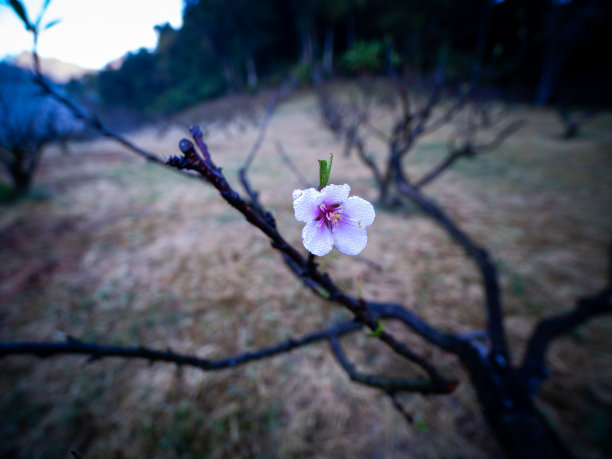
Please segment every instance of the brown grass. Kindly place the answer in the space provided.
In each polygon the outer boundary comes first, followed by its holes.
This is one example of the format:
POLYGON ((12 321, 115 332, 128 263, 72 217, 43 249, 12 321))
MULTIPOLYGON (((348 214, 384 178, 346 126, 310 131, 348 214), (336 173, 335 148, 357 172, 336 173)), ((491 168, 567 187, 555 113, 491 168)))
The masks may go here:
MULTIPOLYGON (((346 317, 341 310, 314 297, 288 272, 266 239, 206 186, 141 162, 106 140, 72 145, 72 155, 48 150, 36 182, 50 197, 3 206, 0 216, 0 339, 5 340, 55 340, 69 334, 86 340, 174 349, 212 358, 269 345, 346 317)), ((387 327, 437 362, 446 375, 463 381, 454 395, 445 397, 403 396, 403 402, 418 422, 412 427, 405 424, 388 399, 374 391, 351 383, 322 344, 237 369, 214 373, 111 359, 84 366, 82 357, 65 357, 41 361, 27 356, 4 359, 0 381, 0 454, 4 457, 67 457, 71 448, 88 457, 496 457, 501 453, 483 420, 466 376, 455 359, 431 349, 392 322, 387 327)), ((554 112, 522 110, 529 124, 494 153, 460 164, 428 190, 475 239, 490 248, 501 270, 509 335, 517 361, 537 318, 567 310, 577 298, 603 286, 607 247, 612 227, 612 115, 602 115, 586 126, 579 139, 564 143, 554 112)), ((483 327, 482 298, 475 268, 434 224, 415 211, 385 212, 379 209, 363 256, 385 267, 382 273, 335 251, 320 262, 342 287, 353 292, 358 277, 368 298, 401 302, 445 330, 466 331, 483 327)), ((612 352, 609 343, 612 321, 601 318, 558 342, 549 353, 552 373, 540 396, 541 407, 577 454, 592 457, 609 457, 612 428, 612 352)), ((301 169, 315 182, 316 160, 342 148, 317 122, 313 95, 307 94, 279 106, 251 175, 264 203, 274 211, 282 234, 299 245, 301 226, 293 219, 290 195, 297 182, 277 155, 274 142, 280 141, 301 169)), ((258 132, 252 126, 241 132, 231 127, 209 134, 208 142, 215 159, 235 184, 235 174, 258 132)), ((349 353, 363 370, 414 375, 414 370, 362 333, 345 340, 349 353)), ((354 193, 371 200, 376 196, 368 171, 353 158, 335 157, 333 183, 350 183, 354 193)), ((445 136, 441 133, 424 139, 413 153, 411 169, 416 176, 444 154, 445 136)), ((134 134, 134 140, 164 155, 177 153, 176 143, 186 133, 174 127, 161 136, 153 129, 134 134)))

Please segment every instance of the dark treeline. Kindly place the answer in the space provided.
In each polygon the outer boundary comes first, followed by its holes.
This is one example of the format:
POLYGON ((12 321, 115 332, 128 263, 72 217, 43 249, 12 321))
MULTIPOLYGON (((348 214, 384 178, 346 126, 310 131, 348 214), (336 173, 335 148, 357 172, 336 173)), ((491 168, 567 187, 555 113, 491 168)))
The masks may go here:
POLYGON ((381 73, 426 75, 443 62, 448 81, 477 82, 496 88, 513 97, 541 104, 608 104, 612 99, 612 91, 609 87, 612 66, 604 51, 612 40, 609 0, 316 0, 184 0, 183 27, 176 31, 167 24, 156 27, 160 38, 154 52, 144 50, 128 55, 119 69, 107 69, 85 81, 85 86, 98 92, 103 103, 128 107, 146 114, 167 113, 208 98, 234 91, 255 90, 262 85, 318 82, 330 76, 381 73))

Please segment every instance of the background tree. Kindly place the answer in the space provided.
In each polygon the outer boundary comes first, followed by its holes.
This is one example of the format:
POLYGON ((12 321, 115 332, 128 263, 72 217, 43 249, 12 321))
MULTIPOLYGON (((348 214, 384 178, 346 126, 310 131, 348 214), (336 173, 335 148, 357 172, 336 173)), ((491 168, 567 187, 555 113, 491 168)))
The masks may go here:
POLYGON ((0 160, 11 178, 15 193, 19 195, 25 193, 30 187, 45 146, 55 141, 61 141, 81 130, 80 124, 76 122, 68 110, 55 100, 45 95, 41 88, 32 81, 33 75, 25 70, 0 62, 0 160))
POLYGON ((426 1, 370 0, 310 0, 306 2, 271 0, 239 0, 230 4, 216 0, 185 0, 182 28, 175 30, 167 24, 158 26, 159 40, 155 51, 142 51, 128 55, 118 68, 107 69, 88 83, 100 91, 102 101, 132 107, 148 115, 172 112, 205 99, 246 88, 252 91, 266 81, 280 82, 292 72, 305 82, 318 81, 334 73, 334 56, 351 51, 359 41, 383 43, 385 56, 397 55, 406 72, 426 74, 436 70, 441 54, 445 55, 447 76, 452 79, 463 78, 469 73, 482 84, 491 85, 515 98, 548 103, 562 100, 564 104, 590 103, 601 104, 612 99, 607 83, 612 74, 610 62, 597 54, 598 45, 612 40, 611 31, 605 25, 611 17, 612 6, 603 0, 582 0, 559 2, 550 0, 516 1, 472 0, 460 3, 444 0, 426 1))

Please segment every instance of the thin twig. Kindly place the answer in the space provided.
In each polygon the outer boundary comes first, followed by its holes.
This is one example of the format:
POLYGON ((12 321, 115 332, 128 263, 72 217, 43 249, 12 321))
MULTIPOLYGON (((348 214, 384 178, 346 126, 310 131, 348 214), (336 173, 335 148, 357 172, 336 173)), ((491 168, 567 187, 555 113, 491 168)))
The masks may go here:
POLYGON ((261 209, 261 206, 258 200, 258 193, 252 189, 246 177, 249 168, 262 144, 275 107, 278 97, 278 92, 274 91, 270 96, 267 104, 265 113, 258 132, 258 136, 252 146, 248 155, 239 171, 239 177, 242 185, 246 193, 255 207, 261 209))
POLYGON ((276 142, 276 147, 277 151, 284 163, 288 166, 289 170, 293 173, 302 187, 307 188, 312 186, 306 177, 302 173, 295 165, 280 142, 276 142))
POLYGON ((143 359, 152 362, 160 361, 195 367, 208 371, 218 370, 235 367, 251 361, 259 360, 281 354, 303 346, 335 336, 339 336, 356 331, 362 328, 362 324, 352 321, 346 321, 332 327, 306 335, 298 339, 289 339, 276 345, 255 351, 249 351, 227 358, 217 360, 203 359, 192 355, 176 353, 169 349, 164 351, 143 347, 108 346, 96 343, 87 343, 71 337, 66 342, 6 342, 0 343, 0 357, 19 354, 29 354, 44 358, 65 354, 80 355, 89 355, 89 361, 94 361, 108 357, 118 357, 130 359, 143 359))
POLYGON ((501 129, 490 142, 479 144, 473 144, 469 139, 465 144, 460 147, 454 147, 447 157, 434 167, 419 180, 414 184, 415 188, 420 189, 430 183, 437 178, 458 160, 465 157, 473 157, 483 153, 497 149, 507 138, 523 126, 525 120, 516 120, 501 129))
POLYGON ((357 371, 356 369, 348 359, 344 353, 337 337, 331 336, 329 339, 331 349, 337 360, 349 376, 352 381, 365 385, 382 389, 385 391, 397 392, 404 391, 415 392, 423 394, 444 393, 452 392, 455 386, 444 388, 440 388, 434 381, 421 378, 391 378, 378 375, 367 375, 357 371))
POLYGON ((391 400, 394 407, 404 418, 409 424, 413 424, 414 420, 412 416, 404 407, 398 398, 396 393, 392 391, 385 391, 391 400))
POLYGON ((97 117, 87 112, 75 104, 57 91, 46 79, 42 74, 37 73, 35 80, 43 90, 69 109, 76 118, 82 120, 106 137, 111 138, 143 158, 155 163, 163 164, 164 162, 151 152, 138 146, 119 134, 109 128, 97 117))

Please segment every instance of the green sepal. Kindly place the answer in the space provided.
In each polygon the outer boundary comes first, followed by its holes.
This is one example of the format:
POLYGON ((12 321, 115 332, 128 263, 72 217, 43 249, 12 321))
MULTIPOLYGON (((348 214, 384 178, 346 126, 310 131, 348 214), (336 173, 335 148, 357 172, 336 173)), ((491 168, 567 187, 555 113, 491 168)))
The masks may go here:
POLYGON ((333 154, 330 154, 329 160, 319 160, 319 190, 323 188, 328 185, 333 159, 333 154))
POLYGON ((368 333, 368 336, 372 338, 377 338, 382 334, 384 327, 384 323, 379 321, 377 321, 377 328, 372 333, 368 333))

